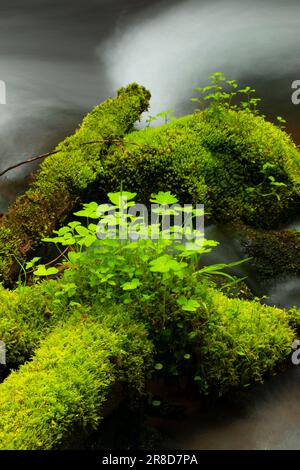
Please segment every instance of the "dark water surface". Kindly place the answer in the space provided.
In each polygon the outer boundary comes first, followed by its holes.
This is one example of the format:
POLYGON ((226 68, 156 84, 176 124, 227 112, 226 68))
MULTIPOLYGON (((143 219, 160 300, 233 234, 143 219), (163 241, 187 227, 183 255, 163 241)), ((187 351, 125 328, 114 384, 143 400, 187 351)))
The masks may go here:
POLYGON ((180 416, 176 419, 151 419, 150 424, 155 426, 165 437, 165 445, 172 449, 229 450, 300 450, 300 390, 300 367, 294 367, 269 380, 263 385, 243 393, 240 397, 229 397, 209 406, 194 402, 190 403, 185 416, 180 416))
MULTIPOLYGON (((222 70, 228 77, 238 79, 242 85, 251 84, 264 100, 264 111, 271 119, 280 114, 288 120, 288 128, 296 141, 300 144, 300 130, 299 125, 300 107, 291 103, 291 82, 300 78, 300 1, 200 0, 64 0, 0 0, 0 80, 5 80, 7 87, 7 105, 0 105, 0 171, 12 164, 50 149, 62 138, 74 130, 84 115, 91 107, 115 93, 117 87, 136 81, 149 87, 153 95, 151 114, 173 107, 180 114, 192 110, 190 99, 193 94, 193 87, 202 83, 211 72, 222 70)), ((218 449, 239 448, 277 449, 300 448, 300 406, 299 401, 300 369, 295 367, 263 386, 250 392, 246 402, 234 401, 213 406, 209 410, 196 409, 185 419, 157 424, 164 430, 167 441, 180 448, 218 449)), ((33 168, 28 166, 12 172, 0 181, 0 213, 27 184, 26 174, 33 168)), ((270 294, 276 304, 287 305, 293 302, 300 304, 298 280, 288 280, 287 284, 274 286, 270 294)), ((239 254, 239 246, 225 242, 221 259, 239 254)), ((299 220, 293 224, 299 228, 299 220)))

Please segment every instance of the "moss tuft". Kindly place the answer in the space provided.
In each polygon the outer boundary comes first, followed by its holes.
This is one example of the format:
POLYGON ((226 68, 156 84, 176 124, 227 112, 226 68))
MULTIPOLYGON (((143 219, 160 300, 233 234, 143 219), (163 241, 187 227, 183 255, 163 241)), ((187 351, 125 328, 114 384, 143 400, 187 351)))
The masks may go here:
POLYGON ((131 133, 125 138, 128 144, 124 147, 111 147, 99 175, 98 188, 104 193, 120 189, 120 180, 127 189, 137 191, 139 200, 146 201, 151 193, 163 190, 175 193, 182 203, 204 203, 212 221, 219 222, 232 222, 236 219, 255 227, 270 228, 277 225, 295 211, 300 201, 300 153, 288 135, 279 128, 260 117, 245 111, 221 110, 216 115, 209 107, 206 111, 178 119, 169 124, 131 133))
POLYGON ((18 371, 12 373, 0 386, 0 450, 42 450, 57 449, 72 436, 75 431, 79 431, 84 435, 97 427, 101 419, 101 411, 112 389, 113 384, 119 381, 126 381, 137 389, 142 390, 145 379, 145 374, 151 362, 152 350, 143 327, 132 323, 124 312, 121 321, 110 319, 107 311, 106 322, 100 323, 78 315, 70 319, 66 324, 55 329, 42 343, 32 361, 20 367, 18 371), (108 327, 109 322, 114 328, 108 327))

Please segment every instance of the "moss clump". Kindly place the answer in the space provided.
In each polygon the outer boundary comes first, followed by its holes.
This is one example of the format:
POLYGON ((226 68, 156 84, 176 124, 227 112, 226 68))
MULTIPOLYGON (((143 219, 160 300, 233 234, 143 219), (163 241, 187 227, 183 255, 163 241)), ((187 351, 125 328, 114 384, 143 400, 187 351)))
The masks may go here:
POLYGON ((0 450, 46 450, 59 448, 78 428, 82 433, 87 433, 96 428, 101 420, 101 410, 112 389, 113 384, 119 381, 125 381, 136 389, 142 390, 145 378, 145 373, 149 368, 152 356, 152 349, 143 327, 132 323, 124 311, 121 316, 116 308, 112 319, 107 312, 106 319, 102 324, 84 316, 76 315, 63 326, 53 331, 41 345, 32 361, 20 367, 19 371, 13 372, 0 386, 0 450))
MULTIPOLYGON (((54 449, 62 446, 77 433, 81 435, 97 427, 102 415, 101 408, 110 395, 114 383, 122 381, 135 393, 142 394, 146 375, 153 371, 152 355, 155 350, 155 361, 163 364, 164 377, 170 374, 175 361, 181 374, 190 378, 198 384, 200 392, 220 395, 234 388, 242 388, 257 382, 261 382, 266 374, 274 372, 288 357, 295 334, 294 328, 299 324, 299 310, 286 311, 239 299, 230 299, 207 284, 197 284, 198 309, 193 312, 180 312, 176 303, 168 302, 168 312, 162 321, 157 302, 152 300, 141 309, 139 305, 114 305, 109 307, 101 303, 101 296, 95 294, 96 286, 89 290, 90 301, 84 298, 73 307, 61 281, 47 281, 38 286, 12 292, 3 291, 4 307, 11 308, 12 334, 7 339, 12 351, 20 353, 16 361, 21 362, 24 347, 36 348, 36 352, 31 361, 12 373, 0 386, 0 449, 54 449), (51 299, 59 298, 59 303, 51 306, 51 299), (24 326, 24 338, 19 334, 24 326), (13 333, 16 324, 18 334, 13 333), (60 321, 59 310, 63 315, 60 321)), ((5 319, 1 319, 0 330, 5 330, 5 319)), ((194 290, 195 284, 191 279, 190 290, 194 290)), ((67 274, 70 280, 71 269, 67 274)))
POLYGON ((288 275, 298 275, 300 272, 300 232, 289 230, 280 230, 282 231, 272 230, 268 231, 264 230, 256 230, 250 227, 240 225, 235 228, 241 240, 242 245, 247 256, 251 257, 250 264, 255 270, 256 275, 263 280, 282 278, 288 275))
POLYGON ((287 134, 274 125, 247 111, 237 111, 220 108, 219 110, 208 108, 206 111, 185 117, 163 126, 130 133, 126 138, 128 145, 124 147, 112 147, 103 165, 103 169, 99 176, 99 189, 105 192, 119 189, 121 179, 126 189, 138 191, 140 200, 146 201, 151 193, 161 190, 169 190, 177 195, 182 203, 204 203, 213 220, 221 222, 240 220, 253 226, 268 228, 275 226, 296 209, 296 205, 300 200, 300 153, 287 134))
POLYGON ((105 192, 118 189, 122 180, 125 189, 134 190, 138 193, 138 199, 142 202, 147 202, 153 192, 164 191, 168 190, 179 198, 180 202, 192 203, 203 202, 207 204, 207 210, 211 209, 208 196, 208 187, 205 181, 205 168, 212 168, 215 164, 215 160, 211 152, 204 148, 198 134, 190 126, 193 116, 183 118, 173 123, 157 128, 150 128, 140 131, 132 132, 127 136, 123 147, 112 146, 103 164, 103 168, 98 180, 99 190, 105 192))
POLYGON ((134 83, 125 88, 119 89, 117 98, 108 100, 95 108, 90 114, 85 117, 81 126, 74 135, 64 140, 56 149, 60 152, 47 158, 41 165, 35 181, 27 192, 16 200, 7 213, 1 220, 0 233, 0 272, 3 281, 8 281, 15 275, 19 268, 16 259, 23 261, 28 252, 42 237, 50 234, 55 227, 69 212, 85 189, 94 182, 101 168, 101 159, 106 153, 110 145, 110 141, 116 138, 122 138, 133 126, 140 116, 148 107, 150 94, 145 88, 134 83), (98 141, 94 144, 85 145, 84 143, 98 141))
POLYGON ((299 310, 287 311, 263 305, 257 302, 237 299, 229 299, 221 293, 214 290, 203 290, 203 299, 206 310, 207 319, 199 333, 201 338, 195 350, 198 358, 196 378, 202 392, 222 395, 221 394, 233 388, 242 388, 258 382, 262 382, 266 374, 272 373, 286 362, 291 353, 291 347, 295 334, 294 327, 299 315, 299 310))
POLYGON ((6 361, 7 367, 12 368, 16 367, 28 360, 40 342, 57 322, 67 318, 72 310, 68 305, 67 300, 59 304, 53 302, 56 293, 60 291, 59 283, 55 281, 49 281, 33 287, 21 287, 13 291, 9 291, 0 286, 0 339, 6 343, 6 361))

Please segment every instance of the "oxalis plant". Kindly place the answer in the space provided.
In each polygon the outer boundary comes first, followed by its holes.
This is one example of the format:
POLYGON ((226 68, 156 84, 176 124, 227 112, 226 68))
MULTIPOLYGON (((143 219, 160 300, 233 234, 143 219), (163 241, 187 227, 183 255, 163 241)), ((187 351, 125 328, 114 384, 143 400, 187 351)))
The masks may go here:
POLYGON ((210 84, 204 87, 196 87, 194 90, 198 92, 199 96, 191 99, 191 100, 199 105, 200 112, 208 106, 221 107, 236 110, 240 109, 247 110, 255 114, 258 114, 257 104, 262 100, 253 96, 256 90, 248 86, 240 89, 238 83, 234 80, 228 80, 222 72, 216 72, 208 77, 210 82, 210 84))
MULTIPOLYGON (((198 105, 197 111, 202 111, 209 107, 213 113, 221 109, 236 110, 234 111, 243 110, 249 112, 255 115, 260 115, 265 119, 265 115, 261 114, 258 106, 261 101, 261 98, 255 97, 256 90, 249 86, 240 87, 236 80, 228 80, 224 73, 220 72, 216 72, 208 77, 209 83, 207 86, 194 88, 198 95, 190 100, 198 105)), ((285 129, 286 121, 282 116, 276 116, 276 124, 283 130, 285 129)))
POLYGON ((175 115, 174 117, 173 114, 176 111, 172 109, 168 109, 168 110, 158 113, 154 116, 150 115, 149 114, 146 120, 147 128, 150 127, 151 123, 158 120, 158 119, 162 119, 164 124, 168 124, 169 120, 170 122, 176 119, 175 115))
POLYGON ((286 187, 285 183, 277 181, 274 176, 269 174, 270 170, 272 172, 275 166, 270 163, 265 163, 260 171, 260 172, 264 177, 262 182, 255 187, 246 187, 246 191, 251 194, 257 194, 263 197, 275 197, 279 201, 281 200, 280 189, 286 187), (263 188, 266 184, 270 189, 268 192, 264 193, 263 188))
MULTIPOLYGON (((198 279, 216 276, 226 277, 231 283, 236 279, 222 270, 241 264, 244 260, 201 267, 200 259, 202 254, 210 252, 219 243, 213 240, 207 240, 199 230, 190 227, 186 228, 181 224, 177 226, 175 217, 184 212, 191 212, 191 220, 204 215, 203 209, 193 209, 177 205, 178 199, 169 192, 161 192, 151 197, 150 202, 156 205, 152 211, 157 217, 157 223, 148 224, 143 215, 131 215, 127 210, 136 205, 134 199, 137 193, 124 192, 108 193, 109 204, 98 205, 95 201, 84 205, 82 210, 74 213, 76 217, 83 218, 83 222, 73 221, 54 232, 54 237, 44 238, 43 242, 55 244, 62 257, 62 268, 38 263, 41 258, 36 257, 26 264, 26 269, 32 269, 34 277, 54 276, 66 268, 72 268, 71 277, 65 271, 64 278, 74 277, 74 271, 78 271, 78 277, 85 269, 89 271, 89 286, 101 293, 100 303, 117 296, 125 304, 132 303, 132 291, 139 291, 140 301, 147 300, 156 293, 149 295, 148 290, 153 291, 154 286, 164 291, 162 310, 165 315, 167 297, 173 292, 180 294, 184 291, 183 285, 179 290, 177 284, 187 276, 198 279), (165 218, 174 217, 174 223, 166 229, 164 228, 165 218), (177 204, 175 208, 169 207, 177 204)), ((201 305, 195 297, 178 296, 177 302, 184 311, 194 311, 201 305)), ((77 289, 75 284, 63 283, 64 289, 72 297, 77 289)))
MULTIPOLYGON (((209 252, 219 243, 212 240, 206 240, 200 230, 194 227, 196 217, 203 217, 203 209, 179 206, 177 198, 168 192, 161 192, 151 196, 152 210, 156 218, 150 224, 140 208, 140 213, 136 214, 135 193, 123 191, 108 194, 109 203, 99 205, 95 202, 83 205, 83 209, 73 214, 80 220, 71 221, 65 226, 54 232, 54 236, 43 240, 47 243, 55 244, 61 255, 60 264, 55 266, 40 264, 40 258, 35 258, 26 264, 26 269, 32 271, 35 280, 48 276, 60 276, 60 288, 55 295, 54 302, 71 305, 105 305, 113 302, 125 304, 148 326, 150 334, 157 347, 159 357, 170 356, 171 342, 177 340, 176 357, 171 359, 169 365, 172 373, 178 374, 178 360, 187 361, 190 357, 188 343, 196 339, 197 333, 188 330, 184 323, 193 315, 197 315, 205 306, 203 299, 203 284, 216 276, 221 276, 226 279, 225 284, 232 283, 237 280, 223 269, 241 264, 244 260, 227 264, 201 265, 201 255, 209 252), (186 221, 187 212, 191 222, 188 226, 178 222, 180 214, 186 221), (170 219, 172 224, 165 224, 170 219)), ((162 362, 158 362, 155 367, 158 371, 163 367, 162 362)))

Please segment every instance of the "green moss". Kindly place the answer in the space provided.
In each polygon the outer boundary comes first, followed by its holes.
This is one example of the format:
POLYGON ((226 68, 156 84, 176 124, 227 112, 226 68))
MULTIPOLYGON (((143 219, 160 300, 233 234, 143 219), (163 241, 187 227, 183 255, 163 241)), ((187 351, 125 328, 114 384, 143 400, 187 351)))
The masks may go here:
MULTIPOLYGON (((90 272, 69 269, 65 281, 77 283, 75 304, 63 289, 64 281, 46 281, 40 285, 11 292, 0 290, 0 339, 7 343, 9 365, 18 365, 33 356, 32 360, 10 375, 0 386, 0 448, 5 449, 59 449, 76 431, 87 432, 99 425, 104 404, 116 383, 121 381, 136 392, 142 393, 146 375, 153 370, 152 356, 155 349, 155 360, 163 365, 162 374, 186 375, 198 383, 200 392, 220 395, 234 388, 242 388, 261 381, 268 374, 273 373, 288 359, 299 322, 299 309, 287 311, 261 305, 259 302, 227 297, 207 283, 198 283, 195 276, 180 279, 166 300, 164 292, 158 288, 142 304, 139 291, 127 307, 102 305, 101 289, 90 281, 90 272), (183 312, 176 301, 181 294, 197 300, 200 306, 195 312, 183 312), (167 305, 162 315, 161 305, 167 305)), ((126 189, 138 192, 140 201, 145 202, 154 191, 167 190, 177 194, 182 202, 191 203, 202 202, 216 221, 239 220, 254 226, 270 227, 278 222, 282 216, 292 212, 299 199, 299 152, 285 133, 262 119, 247 112, 226 111, 198 113, 159 128, 133 132, 127 136, 125 146, 109 146, 113 139, 131 129, 137 114, 147 105, 149 96, 143 88, 134 85, 121 91, 116 100, 109 100, 86 117, 77 133, 60 144, 61 152, 45 161, 32 188, 10 210, 3 221, 0 267, 6 280, 16 267, 15 257, 23 259, 36 240, 45 235, 65 216, 86 187, 97 179, 97 183, 102 192, 119 189, 121 181, 126 189), (106 138, 110 143, 86 147, 81 143, 106 138), (286 186, 276 186, 276 195, 272 190, 269 175, 286 186), (268 163, 268 171, 262 171, 268 163)), ((269 262, 274 266, 279 248, 282 257, 287 256, 275 232, 271 232, 272 244, 268 237, 269 262)), ((265 231, 253 231, 261 247, 265 246, 265 231)), ((289 231, 284 233, 284 242, 288 240, 290 249, 295 239, 289 231)), ((111 298, 118 303, 123 298, 112 293, 111 298)))
MULTIPOLYGON (((119 323, 107 313, 107 322, 102 324, 79 314, 68 321, 65 325, 54 330, 41 345, 32 361, 22 366, 17 372, 13 372, 0 386, 0 449, 35 450, 46 450, 59 448, 62 443, 76 431, 87 433, 98 426, 101 419, 101 411, 112 389, 114 383, 125 380, 141 391, 145 378, 145 374, 151 362, 152 348, 142 327, 131 322, 127 315, 123 312, 122 319, 119 323), (113 330, 112 326, 116 327, 118 323, 118 328, 113 330)), ((120 320, 117 309, 115 309, 116 316, 120 320)))
POLYGON ((9 281, 18 271, 17 259, 23 261, 30 250, 42 237, 50 234, 57 224, 65 218, 85 189, 94 182, 101 168, 101 159, 106 153, 111 141, 115 138, 121 138, 131 129, 143 111, 147 109, 150 97, 150 93, 144 88, 136 84, 132 84, 125 88, 119 89, 117 98, 108 100, 95 108, 90 114, 85 117, 81 126, 73 136, 67 138, 57 146, 58 153, 45 159, 41 165, 35 181, 27 192, 18 198, 1 220, 0 233, 0 272, 3 281, 9 281), (83 142, 93 142, 100 141, 86 146, 83 142))
POLYGON ((289 275, 298 275, 300 272, 300 233, 295 231, 285 230, 278 231, 276 230, 256 230, 250 227, 238 225, 235 229, 239 236, 246 255, 251 257, 250 264, 255 270, 256 275, 263 280, 272 279, 289 275))
POLYGON ((229 299, 219 292, 203 289, 203 300, 205 304, 207 320, 199 332, 201 339, 195 350, 198 360, 196 376, 201 392, 220 395, 235 388, 239 389, 258 382, 262 382, 266 375, 274 372, 287 361, 291 353, 291 347, 295 334, 294 327, 299 315, 299 310, 288 312, 284 310, 266 306, 254 301, 248 301, 237 299, 229 299))
POLYGON ((23 363, 31 357, 35 349, 58 320, 62 321, 70 315, 70 310, 66 302, 59 305, 53 302, 55 298, 55 293, 60 290, 59 284, 53 280, 33 287, 23 287, 13 291, 6 290, 0 286, 0 339, 6 343, 6 362, 8 368, 16 367, 23 363))
MULTIPOLYGON (((215 284, 196 277, 190 270, 181 277, 173 278, 171 290, 161 288, 163 282, 159 276, 142 279, 142 287, 132 292, 128 306, 135 320, 144 324, 155 347, 157 362, 163 364, 163 375, 171 374, 182 376, 197 377, 201 393, 223 394, 232 388, 240 388, 263 380, 266 375, 272 373, 285 362, 291 351, 291 344, 296 334, 293 328, 297 313, 293 317, 284 310, 262 305, 260 302, 227 297, 215 288, 215 284), (183 311, 176 301, 182 296, 197 300, 199 307, 194 311, 183 311)), ((67 278, 61 280, 62 285, 66 282, 76 283, 77 287, 74 300, 85 304, 90 303, 105 302, 104 287, 92 278, 97 256, 94 251, 93 257, 80 264, 76 269, 66 272, 67 278)), ((123 302, 118 286, 124 282, 120 269, 118 276, 113 278, 114 285, 106 302, 123 302)), ((140 260, 139 269, 142 273, 144 268, 140 260)), ((131 268, 131 260, 127 259, 127 267, 131 268)), ((132 257, 132 264, 136 265, 136 258, 132 257)))
POLYGON ((298 332, 298 337, 300 330, 300 309, 295 307, 288 310, 289 320, 289 322, 294 329, 298 332))
MULTIPOLYGON (((71 306, 67 293, 59 296, 60 303, 53 303, 57 293, 62 291, 62 281, 46 281, 40 285, 11 292, 1 290, 0 296, 3 307, 0 318, 0 335, 5 334, 10 360, 20 364, 35 347, 36 352, 31 361, 22 366, 0 384, 0 449, 51 449, 63 446, 76 433, 83 434, 98 426, 104 403, 110 396, 113 384, 121 381, 135 393, 142 394, 146 376, 153 371, 152 355, 155 350, 155 361, 163 364, 163 376, 171 373, 175 361, 178 367, 175 372, 195 380, 201 393, 220 395, 236 388, 242 388, 257 382, 261 382, 266 375, 274 372, 287 360, 299 321, 299 310, 286 311, 271 307, 264 306, 257 302, 238 299, 230 299, 207 284, 196 283, 191 279, 189 286, 191 295, 196 294, 200 307, 194 312, 181 312, 176 302, 168 301, 168 312, 163 319, 158 314, 158 299, 142 305, 116 306, 109 307, 101 304, 101 299, 91 287, 86 295, 90 298, 71 306)), ((71 269, 67 275, 70 282, 71 269)))
POLYGON ((126 189, 138 192, 138 199, 143 202, 148 201, 151 193, 166 189, 174 194, 183 202, 191 203, 208 202, 208 189, 205 179, 206 168, 213 167, 215 163, 214 158, 210 152, 204 148, 196 133, 190 132, 189 124, 190 120, 183 118, 181 127, 176 120, 173 125, 166 125, 159 128, 149 128, 145 130, 131 133, 124 141, 128 143, 123 147, 112 147, 103 163, 103 169, 99 176, 99 189, 105 193, 111 190, 118 190, 121 181, 126 189))
POLYGON ((158 128, 151 128, 130 133, 126 138, 128 145, 123 148, 119 146, 111 148, 99 177, 99 189, 105 192, 119 189, 121 180, 127 189, 138 191, 139 200, 146 201, 150 193, 162 190, 169 190, 177 195, 182 203, 204 203, 213 221, 225 221, 240 220, 253 226, 269 228, 276 225, 294 211, 300 199, 300 153, 287 134, 274 125, 246 111, 221 110, 217 113, 209 108, 204 112, 190 115, 158 128), (271 184, 270 176, 274 179, 276 185, 271 184), (284 184, 279 187, 276 183, 284 184))

